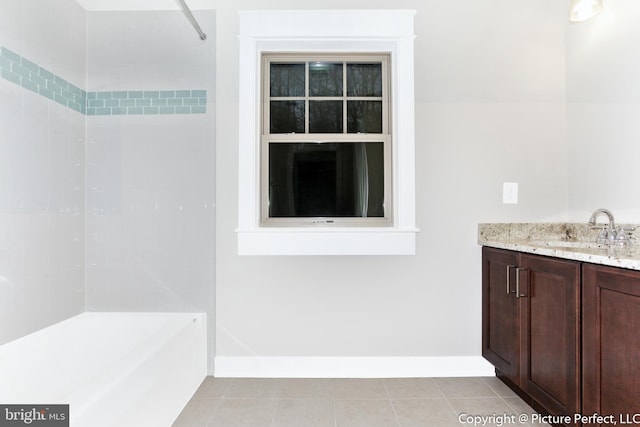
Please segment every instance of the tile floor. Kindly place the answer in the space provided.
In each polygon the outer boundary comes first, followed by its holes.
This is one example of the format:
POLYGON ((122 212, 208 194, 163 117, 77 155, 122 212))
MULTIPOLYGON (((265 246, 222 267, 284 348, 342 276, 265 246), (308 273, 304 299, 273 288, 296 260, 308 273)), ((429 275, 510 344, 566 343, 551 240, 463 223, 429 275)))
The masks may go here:
POLYGON ((175 422, 172 427, 459 427, 544 426, 548 424, 531 419, 535 412, 498 379, 489 377, 459 378, 377 379, 230 379, 207 377, 199 389, 175 422), (493 419, 473 419, 474 416, 494 416, 493 419))

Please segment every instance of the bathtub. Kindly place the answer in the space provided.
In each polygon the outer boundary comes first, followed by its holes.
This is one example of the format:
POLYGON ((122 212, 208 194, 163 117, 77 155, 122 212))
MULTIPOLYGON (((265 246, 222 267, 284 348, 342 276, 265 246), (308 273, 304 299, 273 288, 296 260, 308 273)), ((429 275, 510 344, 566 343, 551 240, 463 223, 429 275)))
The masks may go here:
POLYGON ((0 346, 0 404, 69 404, 71 427, 113 427, 117 426, 156 427, 170 426, 206 376, 206 315, 201 313, 93 313, 87 312, 0 346))

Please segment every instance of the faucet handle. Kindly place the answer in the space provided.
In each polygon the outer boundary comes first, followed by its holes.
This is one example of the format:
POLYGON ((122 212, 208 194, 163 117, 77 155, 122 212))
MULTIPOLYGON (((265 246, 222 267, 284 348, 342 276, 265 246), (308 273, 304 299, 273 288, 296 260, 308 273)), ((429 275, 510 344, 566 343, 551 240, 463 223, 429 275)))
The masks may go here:
POLYGON ((623 235, 625 240, 627 244, 631 244, 632 240, 636 240, 636 238, 633 234, 636 228, 635 226, 627 226, 625 227, 620 227, 619 232, 619 233, 623 235))
POLYGON ((610 231, 607 227, 600 227, 601 230, 598 235, 596 241, 597 244, 606 245, 611 245, 615 239, 616 235, 615 232, 610 231))
POLYGON ((625 227, 627 228, 621 227, 617 227, 614 231, 614 243, 619 246, 624 246, 631 245, 633 240, 636 238, 633 236, 633 232, 636 228, 632 226, 625 227))

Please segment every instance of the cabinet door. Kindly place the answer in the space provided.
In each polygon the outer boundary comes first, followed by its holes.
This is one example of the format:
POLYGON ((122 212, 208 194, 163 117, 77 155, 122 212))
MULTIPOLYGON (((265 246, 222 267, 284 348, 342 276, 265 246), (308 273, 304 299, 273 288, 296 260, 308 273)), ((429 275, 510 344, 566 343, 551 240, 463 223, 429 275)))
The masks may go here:
POLYGON ((508 289, 507 284, 513 284, 519 257, 517 253, 493 248, 483 247, 482 278, 483 317, 482 328, 482 353, 485 358, 494 365, 499 373, 517 384, 519 371, 518 345, 519 337, 519 329, 518 312, 515 294, 508 289))
POLYGON ((637 424, 640 411, 640 272, 594 265, 583 265, 583 413, 588 414, 596 413, 615 416, 616 421, 630 421, 625 424, 637 424))
POLYGON ((522 332, 520 370, 520 387, 551 413, 557 415, 572 415, 580 412, 580 306, 580 264, 576 262, 541 256, 522 254, 521 259, 521 267, 525 269, 521 273, 521 295, 519 299, 521 312, 522 332))

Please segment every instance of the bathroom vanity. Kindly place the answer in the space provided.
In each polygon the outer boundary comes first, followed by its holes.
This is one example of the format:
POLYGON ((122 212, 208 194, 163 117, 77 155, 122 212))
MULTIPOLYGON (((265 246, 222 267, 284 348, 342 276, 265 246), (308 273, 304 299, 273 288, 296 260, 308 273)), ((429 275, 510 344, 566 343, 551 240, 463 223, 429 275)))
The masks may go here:
POLYGON ((482 246, 483 334, 482 355, 495 366, 497 375, 536 409, 547 414, 570 417, 571 422, 561 421, 556 425, 595 426, 593 415, 611 416, 619 424, 640 422, 640 381, 640 258, 637 246, 613 248, 595 244, 592 230, 579 224, 481 224, 479 230, 479 242, 482 246))

